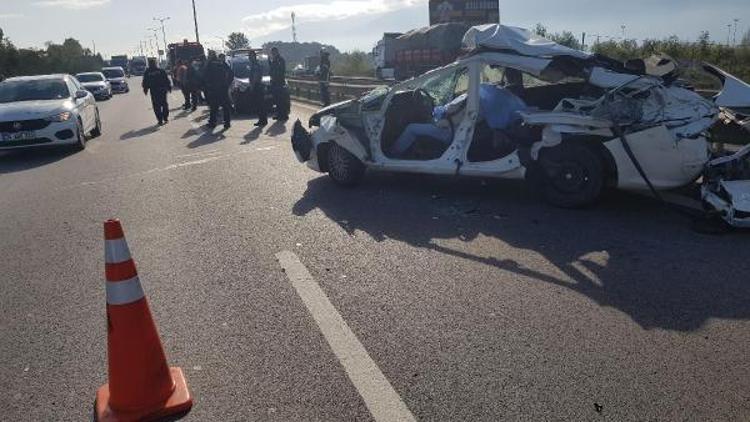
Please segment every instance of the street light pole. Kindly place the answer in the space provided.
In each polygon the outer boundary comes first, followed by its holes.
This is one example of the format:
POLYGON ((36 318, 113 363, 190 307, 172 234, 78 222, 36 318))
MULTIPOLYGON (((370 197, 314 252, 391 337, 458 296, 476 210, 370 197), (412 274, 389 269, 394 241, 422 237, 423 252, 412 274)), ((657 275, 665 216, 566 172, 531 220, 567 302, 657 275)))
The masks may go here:
POLYGON ((159 41, 157 33, 158 33, 158 29, 156 28, 147 28, 147 30, 153 31, 153 35, 156 47, 156 55, 158 58, 159 62, 161 62, 163 56, 159 53, 160 51, 159 41))
POLYGON ((195 0, 192 0, 192 3, 193 11, 195 28, 196 42, 200 43, 198 26, 197 15, 196 11, 195 0))
POLYGON ((168 49, 167 40, 166 42, 165 27, 164 22, 171 19, 168 17, 158 18, 154 17, 153 19, 154 21, 158 21, 160 22, 163 39, 164 47, 164 52, 166 53, 168 49))

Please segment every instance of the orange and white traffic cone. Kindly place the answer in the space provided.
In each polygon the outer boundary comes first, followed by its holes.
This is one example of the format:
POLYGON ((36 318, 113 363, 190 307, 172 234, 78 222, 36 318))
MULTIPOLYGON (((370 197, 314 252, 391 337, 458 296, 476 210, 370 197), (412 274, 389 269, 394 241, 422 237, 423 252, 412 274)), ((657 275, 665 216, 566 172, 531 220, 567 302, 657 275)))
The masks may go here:
POLYGON ((151 421, 189 411, 192 406, 192 399, 181 369, 168 367, 163 348, 122 229, 119 220, 109 220, 104 223, 105 242, 109 383, 98 389, 95 406, 96 416, 98 421, 151 421))

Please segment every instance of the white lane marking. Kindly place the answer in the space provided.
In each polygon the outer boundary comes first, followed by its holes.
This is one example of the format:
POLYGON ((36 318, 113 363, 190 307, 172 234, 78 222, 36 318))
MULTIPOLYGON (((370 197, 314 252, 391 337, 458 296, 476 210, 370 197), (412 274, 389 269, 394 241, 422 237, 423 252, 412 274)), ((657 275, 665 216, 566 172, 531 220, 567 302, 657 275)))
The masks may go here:
POLYGON ((417 421, 413 415, 339 313, 331 303, 322 289, 296 255, 288 250, 275 254, 290 281, 319 327, 322 333, 353 384, 363 399, 372 416, 377 422, 406 421, 417 421))
POLYGON ((178 155, 177 154, 176 158, 183 158, 199 156, 205 156, 221 154, 222 153, 218 150, 214 149, 215 150, 211 150, 194 153, 178 155))

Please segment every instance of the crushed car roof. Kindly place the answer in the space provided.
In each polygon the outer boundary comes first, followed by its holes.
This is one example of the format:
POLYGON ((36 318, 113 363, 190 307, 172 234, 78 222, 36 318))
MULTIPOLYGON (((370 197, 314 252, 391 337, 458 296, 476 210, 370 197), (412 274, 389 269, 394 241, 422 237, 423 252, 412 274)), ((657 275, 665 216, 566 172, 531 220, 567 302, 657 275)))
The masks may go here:
POLYGON ((471 51, 484 50, 502 51, 506 52, 511 51, 521 55, 542 58, 551 58, 559 56, 569 56, 581 59, 591 58, 591 54, 564 46, 537 35, 527 29, 497 24, 488 24, 471 27, 464 36, 463 43, 464 48, 471 51))

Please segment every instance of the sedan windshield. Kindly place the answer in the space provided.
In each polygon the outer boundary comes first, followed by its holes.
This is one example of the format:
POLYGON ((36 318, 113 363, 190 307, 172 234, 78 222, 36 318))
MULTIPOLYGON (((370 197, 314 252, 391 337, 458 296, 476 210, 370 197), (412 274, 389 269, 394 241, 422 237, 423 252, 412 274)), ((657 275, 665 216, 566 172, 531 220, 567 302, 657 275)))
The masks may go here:
POLYGON ((70 94, 67 85, 63 80, 53 79, 45 80, 7 81, 0 84, 0 103, 7 103, 25 101, 50 100, 70 98, 70 94))
POLYGON ((118 69, 106 69, 101 72, 108 78, 121 78, 125 76, 124 72, 122 70, 118 69))
POLYGON ((83 83, 96 82, 100 82, 104 80, 102 75, 96 74, 83 74, 75 76, 79 82, 83 83))

